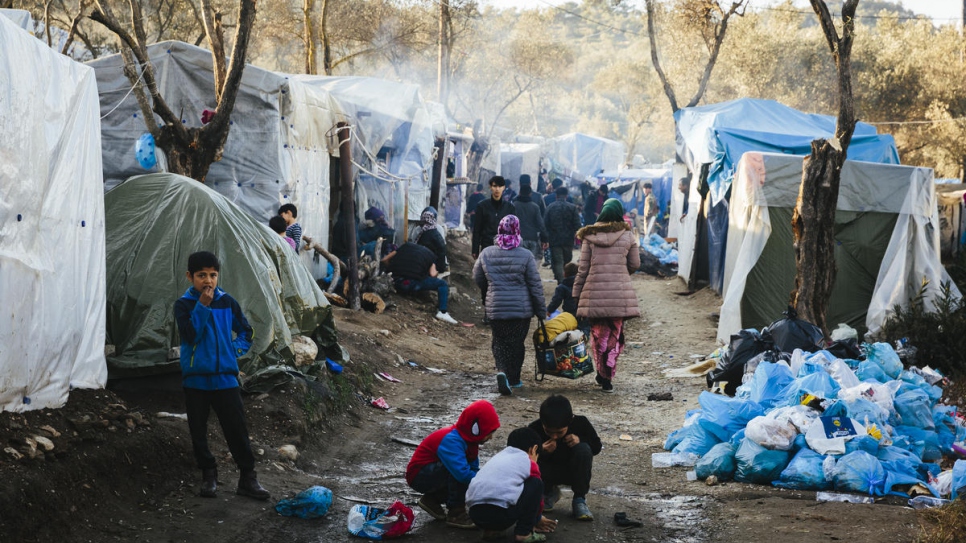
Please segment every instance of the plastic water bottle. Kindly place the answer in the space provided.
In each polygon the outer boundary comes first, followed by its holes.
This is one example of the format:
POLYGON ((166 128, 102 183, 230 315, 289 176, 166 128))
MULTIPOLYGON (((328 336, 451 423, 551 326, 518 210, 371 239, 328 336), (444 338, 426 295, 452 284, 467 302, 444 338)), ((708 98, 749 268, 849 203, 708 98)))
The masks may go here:
POLYGON ((676 466, 685 466, 687 467, 694 466, 700 457, 692 453, 680 453, 666 452, 664 453, 656 453, 652 454, 652 467, 657 468, 664 468, 676 466))
POLYGON ((692 470, 687 472, 686 473, 686 477, 687 481, 696 481, 697 479, 696 471, 692 470))
POLYGON ((921 495, 911 499, 907 502, 909 506, 915 509, 923 509, 943 506, 949 504, 950 500, 943 499, 930 496, 921 495))
POLYGON ((874 498, 870 496, 866 496, 854 494, 829 492, 816 492, 816 500, 820 502, 836 502, 857 503, 874 504, 874 498))

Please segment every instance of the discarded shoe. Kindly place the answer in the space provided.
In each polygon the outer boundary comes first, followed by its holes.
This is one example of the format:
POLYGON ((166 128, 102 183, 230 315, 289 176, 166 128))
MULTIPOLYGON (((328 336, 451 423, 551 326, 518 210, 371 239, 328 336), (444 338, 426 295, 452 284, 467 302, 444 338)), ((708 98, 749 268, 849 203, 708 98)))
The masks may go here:
POLYGON ((451 509, 446 516, 446 523, 450 526, 462 529, 475 529, 476 527, 474 522, 468 515, 464 507, 451 509))
POLYGON ((594 519, 593 515, 588 507, 584 498, 574 498, 572 504, 572 509, 573 515, 576 520, 587 521, 593 521, 594 519))
POLYGON ((620 527, 642 527, 643 523, 638 520, 628 518, 625 512, 617 512, 614 516, 614 522, 620 527))
POLYGON ((203 469, 203 479, 200 491, 200 496, 205 497, 212 498, 216 497, 217 483, 217 468, 203 469))
POLYGON ((548 489, 548 493, 544 493, 544 511, 552 511, 555 504, 561 497, 561 492, 559 486, 553 485, 548 489))
POLYGON ((512 391, 509 385, 507 377, 504 373, 500 372, 497 375, 497 384, 498 390, 501 395, 512 395, 512 391))
POLYGON ((451 324, 458 324, 458 322, 454 319, 446 312, 438 311, 435 318, 441 321, 451 324))
POLYGON ((436 500, 430 496, 426 495, 423 495, 416 504, 436 520, 446 520, 446 512, 441 504, 436 500))
POLYGON ((262 500, 267 500, 270 496, 270 492, 261 486, 258 481, 257 476, 255 471, 243 472, 239 479, 236 494, 262 500))

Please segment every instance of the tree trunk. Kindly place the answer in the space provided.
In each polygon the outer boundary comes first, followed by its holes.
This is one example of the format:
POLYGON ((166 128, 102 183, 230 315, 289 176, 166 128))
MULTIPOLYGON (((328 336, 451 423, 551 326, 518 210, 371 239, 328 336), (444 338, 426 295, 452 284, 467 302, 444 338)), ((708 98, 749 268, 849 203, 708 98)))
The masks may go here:
POLYGON ((792 219, 795 247, 797 276, 790 303, 796 310, 799 317, 815 324, 828 333, 826 318, 829 300, 837 272, 834 254, 835 218, 840 180, 840 164, 844 163, 845 152, 834 149, 826 140, 814 140, 812 144, 811 155, 804 160, 803 178, 792 219))
POLYGON ((338 125, 340 178, 341 192, 341 204, 340 211, 347 225, 347 244, 349 252, 347 276, 348 284, 348 301, 350 309, 356 310, 361 309, 361 302, 358 267, 358 253, 356 231, 353 226, 355 210, 354 199, 354 183, 351 158, 351 150, 350 129, 347 123, 341 121, 338 125))
POLYGON ((304 35, 306 49, 305 64, 305 74, 317 75, 316 43, 318 39, 315 27, 312 18, 315 7, 315 0, 304 0, 303 5, 303 22, 305 30, 305 37, 304 35))
POLYGON ((440 199, 441 185, 443 185, 444 171, 444 166, 446 158, 446 139, 436 139, 434 146, 436 155, 433 164, 431 185, 430 204, 438 210, 440 209, 439 203, 440 199))
POLYGON ((481 120, 477 120, 474 124, 473 129, 474 140, 470 148, 467 159, 467 177, 474 183, 486 183, 479 178, 482 161, 489 149, 489 144, 488 139, 483 132, 481 120))
POLYGON ((812 141, 811 155, 803 163, 803 178, 792 221, 796 253, 796 288, 791 294, 791 303, 800 318, 818 325, 828 336, 826 316, 831 293, 836 275, 834 248, 835 217, 842 169, 856 124, 852 87, 850 54, 855 32, 854 17, 859 0, 846 0, 842 8, 843 31, 840 39, 824 0, 811 0, 836 63, 838 74, 838 90, 839 112, 834 136, 828 139, 812 141))
POLYGON ((323 57, 323 71, 324 75, 332 75, 333 68, 331 46, 329 36, 327 29, 328 17, 329 0, 322 0, 321 7, 321 12, 319 28, 319 33, 321 37, 323 57))
POLYGON ((443 104, 445 109, 448 101, 450 64, 450 40, 451 38, 449 34, 450 20, 449 0, 440 0, 439 5, 438 49, 437 84, 437 94, 439 102, 443 104))

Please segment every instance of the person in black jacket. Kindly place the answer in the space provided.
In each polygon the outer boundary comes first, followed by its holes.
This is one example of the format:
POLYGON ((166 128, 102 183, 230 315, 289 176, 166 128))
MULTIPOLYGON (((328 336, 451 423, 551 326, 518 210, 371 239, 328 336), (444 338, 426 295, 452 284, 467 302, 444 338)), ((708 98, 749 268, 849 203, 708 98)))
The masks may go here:
POLYGON ((409 293, 427 290, 436 290, 438 294, 438 311, 434 318, 452 324, 459 324, 447 313, 449 288, 446 282, 438 278, 435 263, 436 255, 427 248, 415 243, 407 242, 385 256, 381 261, 388 271, 392 273, 395 289, 401 293, 409 293))
POLYGON ((515 208, 513 204, 503 199, 503 195, 506 188, 506 180, 500 176, 495 176, 490 179, 489 184, 491 192, 491 197, 479 203, 476 208, 471 247, 471 252, 474 259, 478 257, 481 250, 493 245, 495 237, 501 220, 508 215, 515 214, 515 208))
POLYGON ((564 267, 564 278, 556 287, 552 298, 547 308, 548 315, 553 313, 559 306, 563 312, 576 316, 578 300, 572 296, 572 291, 578 268, 578 264, 569 261, 564 267))
MULTIPOLYGON (((523 184, 520 193, 514 203, 515 213, 520 223, 523 247, 531 252, 537 261, 543 258, 543 249, 548 248, 548 233, 544 223, 544 215, 537 204, 533 199, 531 188, 529 184, 523 184)), ((542 199, 537 199, 542 205, 542 199)))
POLYGON ((593 426, 585 416, 574 416, 569 400, 561 395, 550 395, 541 405, 539 419, 528 426, 541 436, 542 445, 538 463, 544 484, 544 511, 550 511, 561 496, 558 485, 570 485, 574 495, 572 502, 572 511, 575 519, 585 521, 593 521, 593 516, 586 502, 586 496, 589 491, 593 459, 602 449, 602 444, 593 426))
POLYGON ((435 263, 437 272, 441 275, 448 271, 447 253, 446 244, 441 233, 437 227, 437 219, 438 215, 436 210, 433 206, 428 206, 421 212, 421 229, 415 239, 416 243, 429 249, 436 255, 436 259, 435 263))
POLYGON ((568 190, 564 187, 558 187, 556 191, 556 201, 549 206, 545 218, 545 226, 549 234, 549 242, 553 274, 558 283, 564 279, 563 266, 572 260, 575 235, 580 226, 580 214, 576 205, 571 203, 567 202, 568 190))

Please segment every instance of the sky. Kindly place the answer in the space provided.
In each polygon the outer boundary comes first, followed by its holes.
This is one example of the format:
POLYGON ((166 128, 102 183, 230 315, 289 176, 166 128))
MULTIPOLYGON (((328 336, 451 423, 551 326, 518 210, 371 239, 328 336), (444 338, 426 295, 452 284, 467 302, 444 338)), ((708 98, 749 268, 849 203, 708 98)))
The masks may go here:
MULTIPOLYGON (((916 13, 925 15, 933 18, 936 25, 955 24, 960 21, 962 14, 962 0, 899 0, 902 5, 916 13)), ((515 7, 526 9, 545 8, 551 5, 563 5, 568 0, 480 0, 481 4, 493 6, 501 9, 515 7)), ((772 0, 750 0, 751 8, 773 5, 778 2, 772 0)), ((807 9, 808 2, 798 0, 807 9)), ((637 3, 643 5, 643 0, 631 0, 637 3)), ((859 14, 863 10, 861 1, 859 7, 859 14)))

